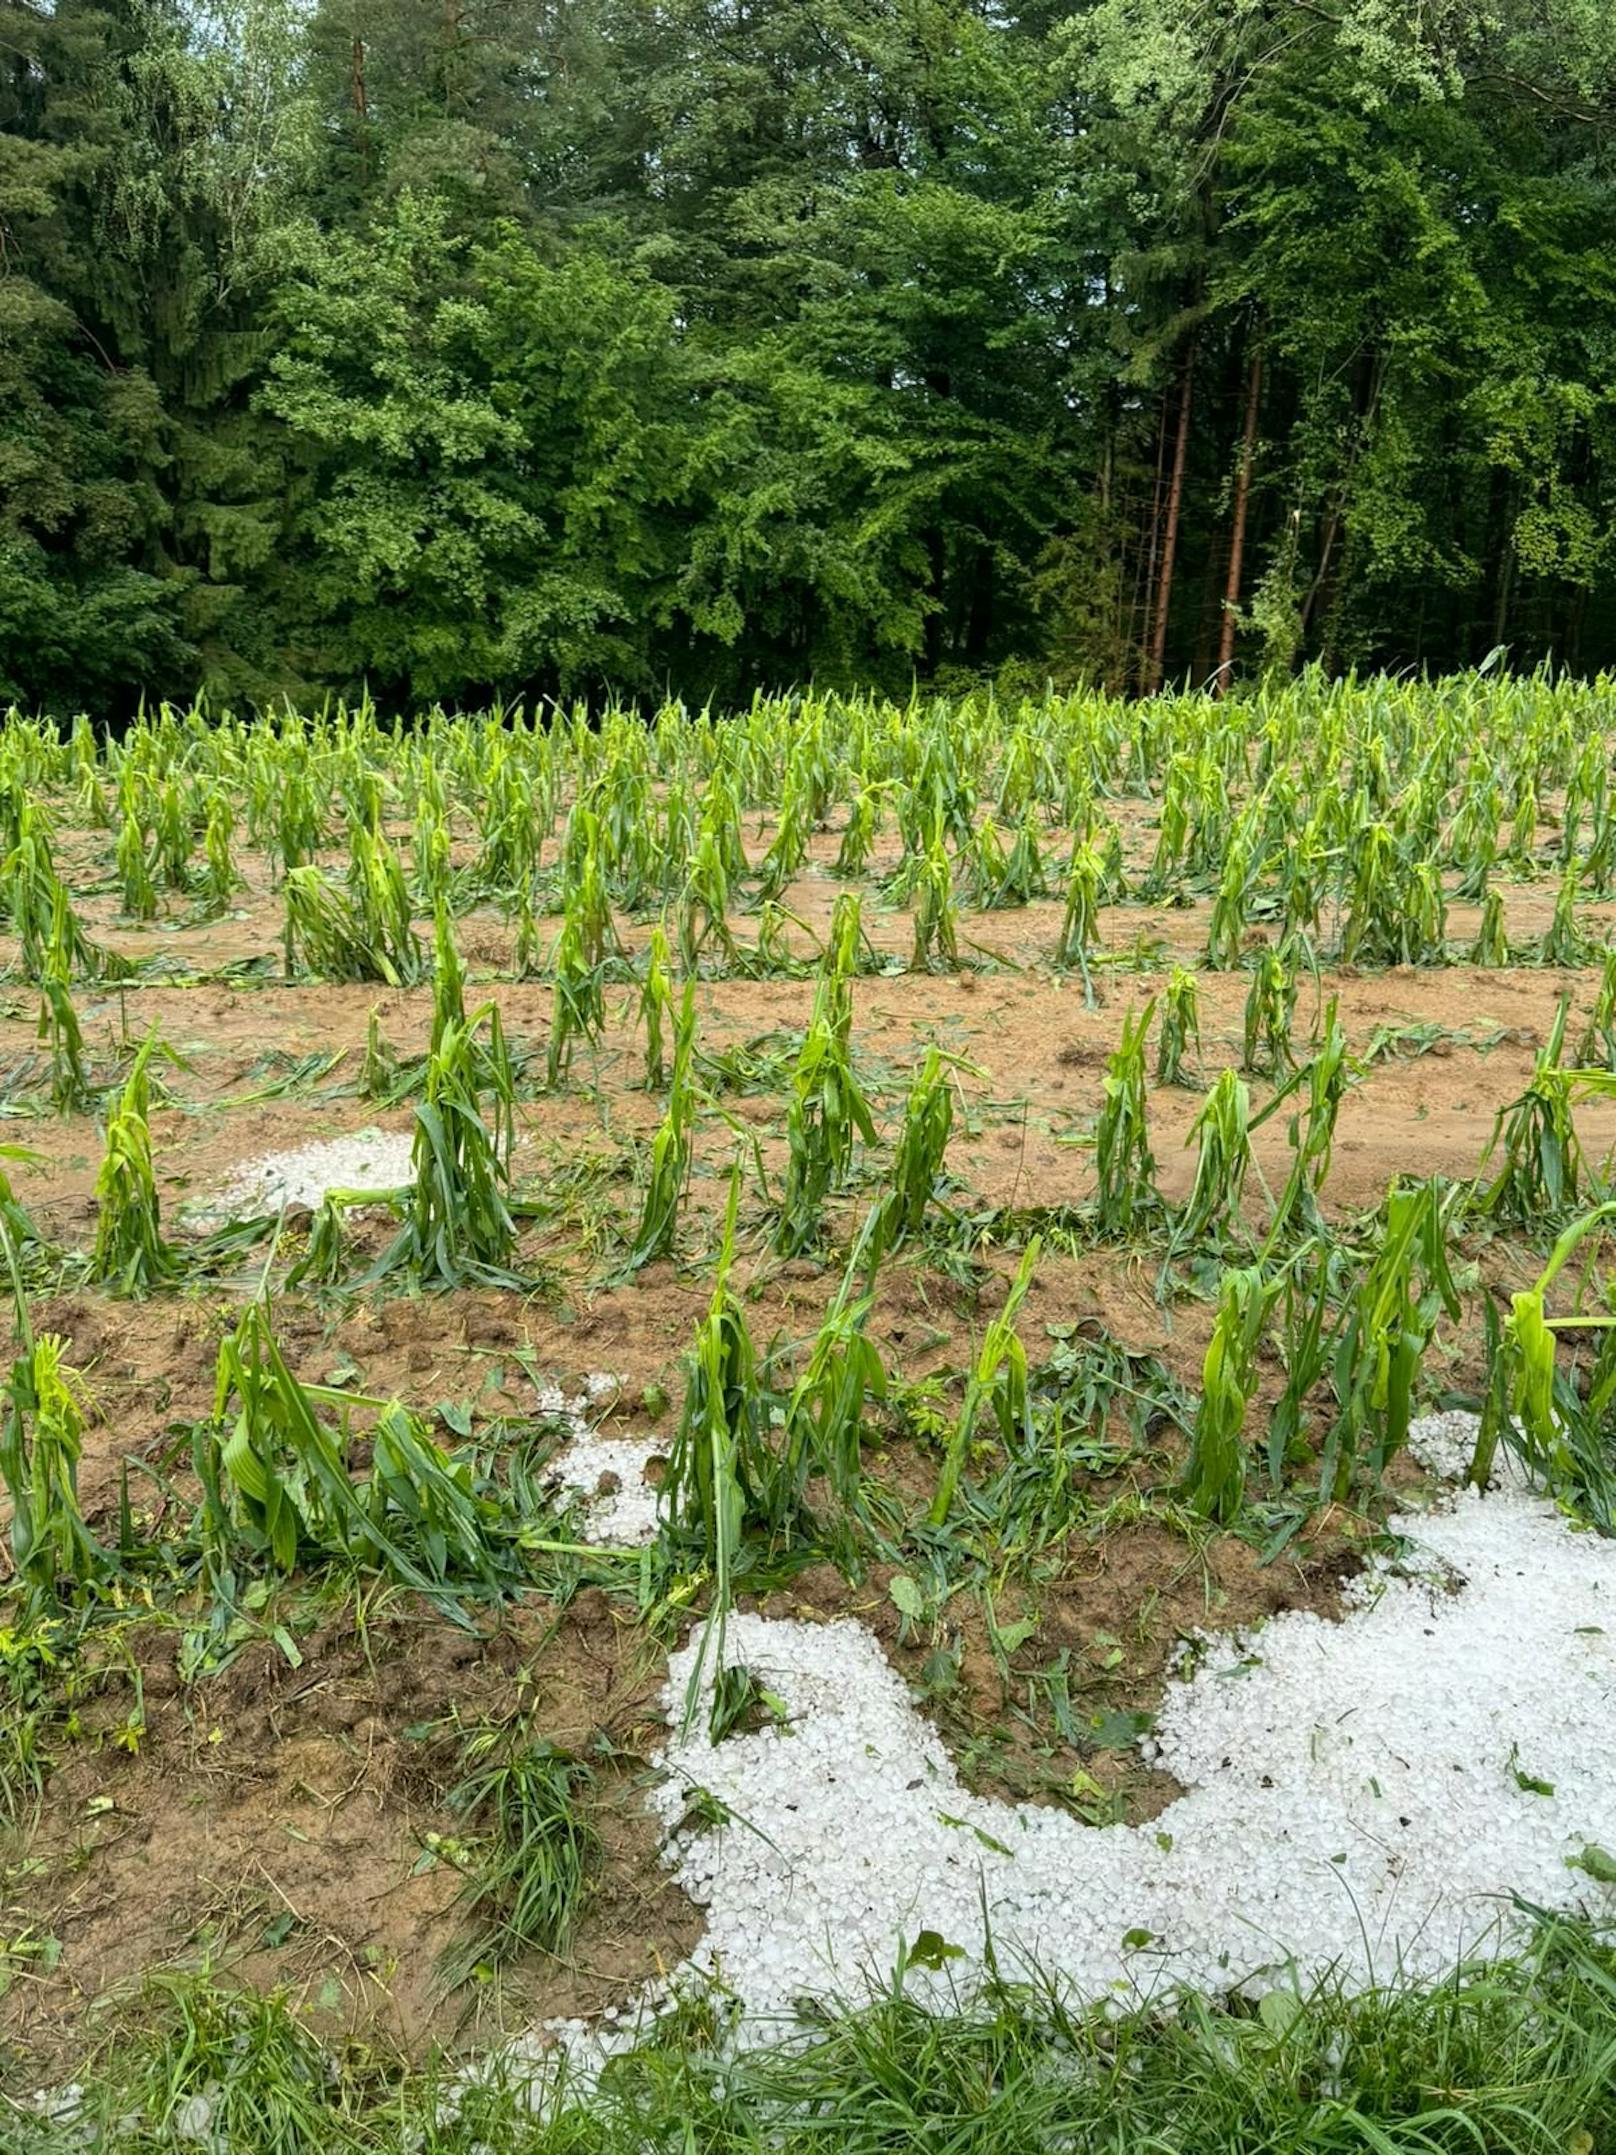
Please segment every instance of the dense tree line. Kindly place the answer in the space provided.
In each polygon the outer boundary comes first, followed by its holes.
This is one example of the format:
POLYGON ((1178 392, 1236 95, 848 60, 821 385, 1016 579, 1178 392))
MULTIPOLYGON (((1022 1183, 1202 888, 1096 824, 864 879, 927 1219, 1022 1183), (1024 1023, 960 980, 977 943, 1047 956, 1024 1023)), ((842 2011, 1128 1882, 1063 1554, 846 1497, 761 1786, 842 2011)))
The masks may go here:
POLYGON ((1616 656, 1616 10, 1602 0, 578 0, 0 0, 0 698, 115 710, 145 692, 257 697, 369 686, 389 700, 614 689, 732 696, 760 683, 1088 677, 1129 689, 1300 664, 1464 665, 1495 648, 1591 668, 1616 656))

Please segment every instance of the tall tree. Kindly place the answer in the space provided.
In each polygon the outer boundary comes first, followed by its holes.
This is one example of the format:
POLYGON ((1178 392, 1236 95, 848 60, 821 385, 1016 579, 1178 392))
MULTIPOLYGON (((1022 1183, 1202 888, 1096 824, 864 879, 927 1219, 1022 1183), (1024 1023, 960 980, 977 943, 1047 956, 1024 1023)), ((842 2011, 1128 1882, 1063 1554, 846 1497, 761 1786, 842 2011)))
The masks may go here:
POLYGON ((1459 665, 1504 642, 1515 659, 1616 660, 1616 16, 1593 0, 1242 0, 1200 11, 1157 0, 221 0, 0 0, 0 694, 114 711, 144 691, 262 696, 357 687, 413 699, 567 687, 742 694, 758 683, 1100 679, 1122 690, 1303 662, 1459 665))

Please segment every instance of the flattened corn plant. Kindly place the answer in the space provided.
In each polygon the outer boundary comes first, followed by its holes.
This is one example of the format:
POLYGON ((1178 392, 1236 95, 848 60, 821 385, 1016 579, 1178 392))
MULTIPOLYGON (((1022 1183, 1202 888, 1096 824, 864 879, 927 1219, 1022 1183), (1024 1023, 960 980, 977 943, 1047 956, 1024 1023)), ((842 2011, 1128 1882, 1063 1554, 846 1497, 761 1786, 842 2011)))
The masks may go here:
POLYGON ((1460 1305, 1448 1258, 1450 1223, 1462 1192, 1444 1197, 1434 1180, 1411 1186, 1394 1184, 1384 1206, 1384 1223, 1371 1242, 1372 1255, 1357 1273, 1338 1334, 1330 1369, 1338 1408, 1321 1454, 1320 1495, 1324 1502, 1345 1502, 1360 1469, 1366 1470, 1371 1486, 1378 1486, 1393 1458, 1404 1448, 1414 1407, 1416 1383, 1439 1317, 1458 1318, 1460 1305))
POLYGON ((48 953, 41 985, 38 1037, 49 1046, 51 1069, 50 1091, 53 1105, 61 1115, 87 1111, 94 1106, 96 1096, 85 1054, 84 1040, 69 981, 54 947, 48 953))
POLYGON ((693 1076, 696 1029, 695 982, 687 979, 676 1025, 672 1075, 666 1112, 653 1139, 641 1219, 630 1250, 628 1263, 630 1271, 675 1252, 679 1210, 690 1174, 693 1138, 699 1099, 693 1076))
POLYGON ((235 813, 228 794, 222 786, 215 786, 209 795, 204 836, 204 861, 202 889, 207 909, 214 914, 227 910, 236 892, 243 887, 243 880, 234 863, 232 845, 235 827, 235 813))
POLYGON ((653 926, 650 933, 645 977, 638 997, 638 1016, 646 1031, 645 1070, 644 1087, 649 1091, 661 1091, 667 1082, 666 1047, 667 1029, 673 1021, 672 958, 665 929, 660 922, 653 926))
POLYGON ((1198 990, 1195 974, 1175 965, 1169 978, 1164 996, 1163 1019, 1159 1040, 1156 1075, 1158 1084, 1188 1087, 1196 1082, 1185 1073, 1186 1058, 1192 1050, 1198 1062, 1201 1054, 1198 990))
POLYGON ((774 901, 765 899, 761 905, 757 940, 753 950, 743 956, 743 968, 750 978, 798 978, 808 971, 808 964, 794 952, 786 932, 791 925, 811 936, 813 932, 802 919, 774 901))
POLYGON ((383 1032, 379 1007, 372 1004, 367 1016, 366 1039, 357 1084, 360 1097, 370 1100, 385 1100, 397 1097, 402 1088, 400 1060, 396 1051, 383 1032))
POLYGON ((878 826, 878 788, 861 779, 853 796, 833 870, 837 876, 852 879, 859 878, 867 871, 878 826))
POLYGON ((1067 877, 1065 908, 1054 961, 1059 968, 1078 970, 1083 982, 1085 1002, 1092 1007, 1094 996, 1090 959, 1098 944, 1098 920, 1103 877, 1103 862, 1092 842, 1083 837, 1074 844, 1067 877))
POLYGON ((778 900, 807 859, 810 827, 807 803, 799 787, 788 784, 783 791, 775 836, 758 864, 758 896, 762 901, 778 900))
POLYGON ((514 1143, 515 1082, 497 1006, 489 1002, 462 1024, 449 1021, 426 1065, 423 1099, 416 1106, 412 1158, 413 1180, 406 1193, 405 1225, 366 1277, 377 1278, 400 1268, 421 1284, 448 1288, 473 1283, 511 1287, 522 1283, 509 1264, 516 1242, 516 1226, 508 1204, 511 1150, 514 1143))
POLYGON ((1607 1235, 1616 1219, 1616 1202, 1606 1202, 1565 1228, 1541 1274, 1529 1289, 1513 1294, 1502 1325, 1489 1304, 1489 1376, 1477 1441, 1467 1477, 1478 1490, 1489 1486, 1500 1444, 1507 1443, 1520 1457, 1530 1473, 1575 1516, 1588 1520, 1604 1535, 1616 1534, 1616 1449, 1611 1433, 1616 1401, 1616 1291, 1607 1276, 1600 1310, 1586 1310, 1586 1274, 1567 1313, 1550 1317, 1546 1306, 1551 1289, 1584 1244, 1607 1235), (1561 1367, 1556 1350, 1564 1334, 1601 1342, 1585 1381, 1575 1367, 1561 1367))
POLYGON ((605 843, 600 816, 593 807, 580 803, 573 809, 563 841, 560 864, 560 883, 564 896, 564 911, 582 967, 598 972, 623 957, 622 944, 617 931, 607 876, 605 843))
POLYGON ((1145 1061, 1146 1040, 1155 1006, 1153 999, 1138 1013, 1125 1016, 1118 1047, 1108 1061, 1103 1080, 1103 1100, 1094 1135, 1096 1185, 1094 1216, 1096 1229, 1105 1239, 1124 1240, 1161 1209, 1155 1182, 1155 1161, 1149 1139, 1145 1061))
POLYGON ((1562 997, 1549 1038, 1538 1055, 1529 1087, 1498 1115, 1471 1199, 1478 1211, 1498 1223, 1529 1229, 1562 1219, 1584 1201, 1587 1168, 1572 1109, 1579 1098, 1616 1098, 1616 1074, 1606 1070, 1567 1069, 1560 1063, 1569 1015, 1569 997, 1562 997), (1499 1162, 1490 1182, 1482 1180, 1495 1157, 1499 1162))
POLYGON ((145 831, 132 809, 123 818, 115 850, 115 867, 121 891, 121 909, 127 918, 142 922, 155 919, 158 909, 157 890, 152 876, 145 831))
POLYGON ((1045 891, 1044 867, 1035 824, 1030 817, 1024 819, 1012 846, 1008 850, 991 814, 978 828, 966 850, 963 865, 965 887, 973 902, 983 911, 1023 906, 1045 891))
POLYGON ((878 1350, 867 1334, 882 1246, 880 1212, 871 1212, 850 1254, 839 1287, 784 1409, 784 1473, 797 1502, 805 1502, 810 1479, 821 1475, 836 1499, 849 1510, 861 1510, 868 1494, 862 1467, 862 1443, 867 1402, 886 1398, 886 1373, 878 1350))
POLYGON ((445 1034, 452 1028, 465 1026, 465 971, 455 939, 446 903, 440 895, 434 909, 433 971, 433 1013, 429 1044, 429 1053, 437 1053, 445 1034))
POLYGON ((1541 965, 1559 967, 1580 967, 1592 962, 1594 945, 1578 924, 1576 910, 1582 864, 1575 856, 1568 859, 1562 874, 1550 920, 1538 946, 1537 959, 1541 965))
POLYGON ((1445 959, 1446 910, 1437 865, 1430 859, 1410 859, 1385 821, 1372 821, 1354 835, 1349 851, 1350 889, 1341 940, 1341 955, 1348 963, 1441 964, 1445 959))
POLYGON ((1295 976, 1278 950, 1267 947, 1257 958, 1243 1013, 1242 1067, 1250 1073, 1268 1072, 1278 1078, 1294 1066, 1291 1034, 1297 991, 1295 976))
POLYGON ((85 1415, 78 1374, 66 1362, 66 1343, 53 1333, 26 1339, 23 1352, 14 1360, 0 1431, 0 1472, 11 1507, 9 1535, 13 1579, 23 1591, 25 1611, 36 1615, 65 1599, 81 1598, 107 1574, 111 1559, 87 1526, 80 1504, 77 1479, 85 1415))
POLYGON ((169 891, 182 894, 188 891, 191 883, 190 860, 194 844, 189 791, 171 777, 160 790, 154 821, 154 843, 157 866, 169 891))
POLYGON ((287 1287, 341 1287, 348 1279, 350 1268, 345 1223, 347 1212, 357 1205, 375 1202, 375 1192, 332 1188, 325 1191, 310 1220, 305 1243, 288 1268, 286 1279, 287 1287))
POLYGON ((723 1666, 723 1643, 737 1558, 747 1531, 761 1531, 773 1539, 787 1540, 798 1520, 798 1495, 785 1462, 769 1441, 766 1395, 758 1378, 755 1352, 742 1306, 729 1285, 740 1184, 738 1169, 732 1176, 713 1296, 686 1363, 684 1403, 662 1486, 661 1510, 664 1532, 679 1550, 693 1554, 712 1580, 712 1597, 685 1701, 687 1726, 695 1716, 708 1663, 723 1666))
POLYGON ((834 903, 820 963, 816 999, 817 1006, 824 1008, 844 1037, 852 1022, 852 982, 861 972, 874 968, 875 956, 863 924, 862 901, 855 893, 840 893, 834 903))
POLYGON ((174 1278, 180 1270, 180 1258, 163 1237, 148 1121, 151 1099, 151 1065, 161 1046, 154 1027, 137 1052, 108 1123, 105 1152, 94 1190, 99 1215, 87 1277, 121 1294, 140 1295, 174 1278))
POLYGON ((1606 944, 1600 955, 1600 980, 1583 1038, 1578 1050, 1578 1062, 1584 1066, 1616 1071, 1616 946, 1606 944))
POLYGON ((539 977, 543 967, 542 939, 536 905, 534 877, 529 873, 509 887, 505 902, 506 918, 513 932, 512 970, 516 979, 524 981, 539 977))
POLYGON ((1269 1252, 1291 1237, 1322 1234, 1325 1228, 1317 1200, 1328 1175, 1333 1154, 1334 1135, 1342 1101, 1362 1069, 1349 1055, 1337 998, 1332 998, 1323 1017, 1319 1050, 1280 1090, 1253 1123, 1254 1129, 1305 1090, 1305 1106, 1291 1115, 1287 1128, 1293 1163, 1279 1196, 1267 1246, 1269 1252))
POLYGON ((585 926, 577 913, 569 909, 563 921, 554 960, 554 992, 547 1054, 546 1083, 553 1091, 567 1079, 578 1042, 598 1042, 605 1025, 605 968, 603 962, 590 960, 585 926))
POLYGON ((1016 1329, 1016 1319, 1030 1289, 1042 1241, 1036 1235, 1028 1243, 1001 1309, 987 1328, 968 1377, 962 1406, 946 1447, 928 1519, 932 1527, 943 1527, 950 1517, 984 1406, 990 1406, 1001 1437, 1008 1447, 1019 1440, 1024 1446, 1033 1440, 1026 1349, 1016 1329))
POLYGON ((357 880, 365 902, 356 904, 353 892, 344 892, 318 867, 303 865, 288 869, 283 883, 285 972, 290 980, 302 966, 318 978, 342 982, 381 981, 396 987, 411 984, 421 976, 421 951, 410 922, 409 900, 400 873, 396 890, 383 866, 357 880))
POLYGON ((25 978, 40 984, 49 972, 61 978, 120 980, 129 976, 129 962, 94 941, 86 934, 72 906, 67 889, 56 873, 48 819, 35 803, 24 805, 18 819, 19 837, 4 863, 3 878, 25 978))
POLYGON ((1219 886, 1210 915, 1206 956, 1207 964, 1215 969, 1232 970, 1239 967, 1246 937, 1250 906, 1262 868, 1262 850, 1256 827, 1262 817, 1263 803, 1255 800, 1231 834, 1219 886))
POLYGON ((816 1247, 821 1236, 826 1199, 848 1180, 856 1142, 875 1143, 875 1125, 855 1071, 848 1033, 823 1006, 812 1019, 792 1074, 787 1116, 788 1161, 775 1247, 787 1257, 816 1247))
POLYGON ((1268 1313, 1282 1282, 1266 1277, 1258 1266, 1228 1271, 1223 1278, 1212 1336, 1203 1362, 1201 1388, 1182 1491, 1185 1503, 1199 1515, 1226 1525, 1237 1519, 1244 1500, 1247 1460, 1243 1432, 1250 1397, 1254 1389, 1256 1355, 1268 1313))
POLYGON ((705 830, 690 864, 677 915, 677 931, 681 962, 687 972, 695 972, 706 944, 715 943, 724 959, 733 966, 740 962, 740 951, 728 923, 730 882, 714 831, 705 830))
POLYGON ((1504 968, 1511 962, 1511 951, 1506 929, 1501 895, 1495 886, 1487 885, 1482 893, 1482 901, 1476 936, 1469 953, 1470 962, 1480 968, 1504 968))
POLYGON ((0 1193, 0 1246, 17 1301, 19 1333, 26 1335, 28 1324, 24 1286, 54 1256, 47 1238, 17 1195, 5 1166, 38 1163, 40 1155, 20 1146, 0 1145, 0 1193))
POLYGON ((1173 1233, 1172 1252, 1210 1239, 1220 1246, 1242 1233, 1241 1206, 1247 1174, 1253 1164, 1250 1141, 1251 1119, 1249 1090, 1236 1071, 1224 1069, 1195 1117, 1185 1142, 1199 1144, 1193 1186, 1173 1233))
POLYGON ((881 1212, 882 1247, 890 1251, 921 1232, 942 1171, 953 1124, 955 1076, 936 1047, 931 1047, 913 1080, 908 1094, 891 1177, 891 1187, 881 1212))
POLYGON ((919 973, 959 969, 957 922, 952 866, 939 834, 919 861, 914 888, 914 935, 910 969, 919 973))
POLYGON ((256 1297, 218 1351, 214 1416, 195 1433, 192 1457, 204 1495, 198 1530, 215 1588, 228 1594, 238 1556, 288 1572, 305 1563, 338 1563, 385 1576, 426 1594, 459 1622, 462 1596, 492 1598, 515 1580, 509 1529, 498 1504, 476 1492, 469 1464, 447 1458, 420 1422, 398 1403, 359 1399, 328 1386, 306 1386, 292 1373, 276 1340, 269 1305, 256 1297), (360 1407, 378 1409, 367 1476, 357 1479, 350 1466, 350 1415, 360 1407))

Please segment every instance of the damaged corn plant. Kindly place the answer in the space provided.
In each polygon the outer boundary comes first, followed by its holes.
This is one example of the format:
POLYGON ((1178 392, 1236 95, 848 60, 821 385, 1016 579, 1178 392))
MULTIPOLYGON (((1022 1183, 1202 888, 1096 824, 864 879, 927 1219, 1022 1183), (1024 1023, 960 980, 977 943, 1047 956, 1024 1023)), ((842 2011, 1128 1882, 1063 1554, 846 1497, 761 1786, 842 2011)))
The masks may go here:
MULTIPOLYGON (((730 2022, 751 2010, 752 1945, 733 1951, 733 2000, 693 1991, 666 1850, 705 1885, 719 1941, 727 1872, 779 1842, 794 1878, 757 1916, 758 1951, 789 1930, 818 1854, 796 1834, 821 1710, 847 1715, 837 1787, 869 1772, 855 1639, 928 1720, 926 1776, 999 1935, 1001 1849, 1104 1822, 1171 1879, 1186 1845, 1158 1803, 1172 1717, 1249 1622, 1227 1698, 1266 1684, 1263 1615, 1293 1606, 1347 1627, 1336 1589, 1442 1513, 1426 1417, 1476 1415, 1467 1517, 1507 1517, 1523 1482, 1591 1537, 1615 1533, 1616 962, 1607 918, 1616 869, 1609 689, 1556 674, 1218 677, 1223 693, 922 679, 895 699, 809 678, 726 706, 615 701, 596 680, 587 700, 395 711, 370 698, 245 712, 153 702, 116 725, 0 722, 0 1107, 12 1123, 0 1225, 14 1336, 0 1453, 0 1818, 48 1820, 0 1913, 0 1998, 77 2023, 83 1956, 72 1893, 106 1890, 114 1832, 172 1837, 177 1868, 207 1872, 199 1819, 228 1837, 292 1753, 417 1879, 372 1910, 378 1953, 340 1976, 357 2058, 378 2056, 373 1996, 430 1928, 427 2025, 490 2045, 612 1983, 669 1980, 659 2047, 607 2065, 584 2107, 531 2129, 592 2134, 673 2074, 690 2100, 632 2136, 732 2145, 730 2022), (755 1766, 798 1788, 799 1811, 730 1800, 755 1766), (114 1809, 82 1814, 91 1746, 114 1809)), ((356 1927, 345 1880, 315 1866, 327 1817, 294 1791, 273 1872, 295 1909, 252 1903, 229 1940, 232 2032, 269 2025, 251 1979, 325 1980, 324 1925, 356 1927)), ((1313 2040, 1332 2009, 1310 1994, 1245 2014, 1187 1997, 1148 2034, 1245 2093, 1229 2062, 1296 2057, 1304 2139, 1356 2066, 1313 2040)), ((261 2061, 226 2044, 178 2105, 124 2111, 138 2135, 256 2145, 230 2093, 261 2061)), ((940 2128, 922 2102, 955 2023, 919 2042, 901 1986, 881 1989, 887 2041, 920 2047, 875 2136, 918 2144, 940 2128)), ((874 1969, 978 1982, 971 1924, 921 1902, 874 1969)), ((1444 2051, 1396 2127, 1464 2139, 1479 2095, 1444 2051)), ((1173 1889, 1105 1946, 1125 1982, 1177 1961, 1173 1889)), ((978 2084, 944 2090, 948 2131, 1014 2078, 1000 1993, 978 2084)), ((1125 2015, 1086 2056, 1127 2140, 1135 2095, 1125 2015)), ((1525 1741, 1494 1806, 1501 1834, 1544 1797, 1525 1741)), ((1176 401, 1115 498, 1160 460, 1157 566, 1175 452, 1176 401)), ((1196 310, 1194 402, 1212 398, 1218 299, 1196 310)), ((468 2079, 422 2129, 487 2140, 468 2079)), ((810 1997, 790 2071, 848 2036, 810 1997)), ((291 2149, 336 2145, 318 2068, 291 2149)), ((1278 586, 1232 609, 1236 639, 1279 632, 1278 586)), ((1274 509, 1268 406, 1258 398, 1255 493, 1274 509)), ((792 2138, 806 2114, 764 2104, 746 2130, 792 2138)), ((1202 2144, 1170 2105, 1133 2137, 1202 2144)), ((187 1883, 175 1906, 196 1939, 221 1919, 187 1883)), ((1541 2143, 1576 2148, 1604 2114, 1588 2107, 1541 2143)), ((1355 1810, 1344 1887, 1377 1844, 1355 1810)))

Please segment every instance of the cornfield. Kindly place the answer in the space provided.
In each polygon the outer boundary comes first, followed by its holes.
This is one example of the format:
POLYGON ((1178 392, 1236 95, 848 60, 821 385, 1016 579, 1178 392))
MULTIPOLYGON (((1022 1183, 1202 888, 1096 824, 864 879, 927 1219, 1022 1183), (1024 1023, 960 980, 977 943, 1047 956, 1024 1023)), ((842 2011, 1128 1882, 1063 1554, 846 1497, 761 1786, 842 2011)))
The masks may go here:
MULTIPOLYGON (((119 734, 11 714, 0 731, 0 860, 11 998, 0 1012, 0 1102, 28 1144, 4 1147, 0 1239, 16 1334, 0 1449, 8 1534, 0 1611, 15 1757, 0 1813, 23 1817, 89 1729, 186 1772, 152 1641, 178 1659, 190 1744, 234 1741, 207 1688, 248 1654, 295 1678, 340 1634, 412 1668, 346 1753, 386 1829, 431 1818, 410 1859, 445 1874, 441 1984, 496 2019, 524 1981, 599 1948, 651 1739, 653 1675, 693 1632, 680 1744, 789 1741, 793 1718, 763 1663, 733 1645, 758 1610, 883 1617, 921 1704, 983 1782, 1102 1823, 1132 1819, 1149 1781, 1139 1744, 1175 1664, 1184 1577, 1202 1580, 1207 1621, 1281 1566, 1320 1607, 1422 1482, 1416 1425, 1435 1408, 1476 1415, 1471 1482, 1494 1488, 1507 1460, 1582 1526, 1616 1533, 1616 919, 1611 685, 1500 673, 1442 681, 1294 680, 1217 698, 760 696, 739 712, 568 708, 395 718, 366 704, 245 716, 156 705, 119 734), (409 1706, 443 1631, 461 1656, 498 1653, 498 1684, 409 1706), (411 1759, 384 1788, 365 1745, 411 1759)), ((688 1832, 726 1824, 692 1781, 688 1832)))

